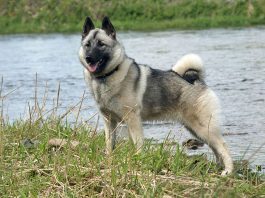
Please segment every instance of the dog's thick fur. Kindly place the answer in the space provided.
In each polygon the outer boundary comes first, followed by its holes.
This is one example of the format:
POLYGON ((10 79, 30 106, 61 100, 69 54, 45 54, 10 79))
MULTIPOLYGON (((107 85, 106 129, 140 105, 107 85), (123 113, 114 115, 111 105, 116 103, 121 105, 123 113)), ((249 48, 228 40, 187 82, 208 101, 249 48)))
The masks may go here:
POLYGON ((120 123, 126 123, 130 137, 139 150, 143 146, 143 134, 142 121, 161 120, 179 121, 195 136, 209 145, 215 154, 217 159, 225 168, 221 175, 231 174, 233 168, 233 164, 227 147, 221 135, 221 130, 218 115, 219 108, 218 99, 212 90, 207 87, 204 81, 205 74, 202 61, 200 57, 193 54, 187 55, 180 59, 172 69, 168 71, 153 69, 149 66, 137 64, 134 60, 126 56, 125 51, 123 47, 116 38, 116 33, 114 28, 107 16, 103 20, 101 29, 95 28, 93 23, 88 16, 83 27, 82 39, 79 54, 80 60, 84 67, 84 71, 85 79, 88 84, 97 103, 104 120, 106 144, 107 153, 110 153, 114 147, 117 127, 120 123))

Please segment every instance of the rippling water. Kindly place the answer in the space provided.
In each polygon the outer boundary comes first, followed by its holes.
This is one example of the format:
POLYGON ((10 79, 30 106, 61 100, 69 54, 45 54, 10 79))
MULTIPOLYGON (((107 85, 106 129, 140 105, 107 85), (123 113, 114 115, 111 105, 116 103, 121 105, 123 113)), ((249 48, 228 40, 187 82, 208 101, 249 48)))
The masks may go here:
MULTIPOLYGON (((194 31, 174 31, 143 33, 135 32, 118 33, 119 38, 124 45, 128 55, 134 58, 139 63, 149 64, 155 68, 168 69, 183 55, 187 53, 197 53, 204 59, 207 75, 207 83, 218 95, 222 104, 223 125, 225 138, 235 159, 250 158, 253 164, 265 164, 265 50, 265 27, 258 28, 232 29, 218 29, 194 31)), ((4 103, 4 109, 10 120, 27 117, 28 102, 34 103, 35 81, 36 72, 38 77, 37 91, 40 98, 40 103, 46 87, 48 88, 46 109, 52 108, 57 93, 59 81, 61 86, 60 99, 60 107, 64 109, 78 102, 83 94, 84 89, 88 92, 82 113, 83 119, 88 119, 96 113, 95 103, 90 96, 83 79, 82 68, 78 59, 78 50, 80 42, 80 35, 48 34, 50 35, 16 35, 0 36, 0 74, 4 79, 4 94, 16 89, 13 93, 10 93, 4 103)), ((180 126, 168 123, 150 124, 144 125, 146 138, 164 139, 168 134, 182 141, 191 136, 180 126)), ((196 152, 211 152, 206 146, 196 152)))

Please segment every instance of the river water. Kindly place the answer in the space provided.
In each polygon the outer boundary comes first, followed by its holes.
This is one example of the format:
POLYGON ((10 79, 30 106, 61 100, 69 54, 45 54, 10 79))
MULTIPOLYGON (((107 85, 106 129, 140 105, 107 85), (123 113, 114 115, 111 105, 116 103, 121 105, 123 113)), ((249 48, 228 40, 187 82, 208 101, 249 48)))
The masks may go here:
MULTIPOLYGON (((156 68, 168 70, 182 55, 189 53, 198 53, 204 61, 207 75, 206 82, 219 96, 222 108, 222 120, 224 137, 228 144, 234 159, 250 159, 252 164, 265 165, 265 33, 265 26, 255 28, 233 29, 217 29, 193 31, 175 31, 153 32, 123 32, 118 34, 118 38, 122 41, 128 55, 133 58, 139 63, 148 64, 156 68)), ((11 121, 18 119, 25 119, 28 115, 28 107, 34 104, 36 86, 40 104, 45 93, 47 93, 46 110, 51 109, 56 99, 59 82, 61 87, 59 101, 61 113, 78 102, 86 89, 85 98, 80 116, 82 120, 87 120, 94 125, 97 121, 97 115, 90 119, 97 111, 95 104, 84 83, 82 69, 78 59, 78 50, 80 43, 80 34, 43 34, 39 35, 6 35, 0 36, 0 76, 3 76, 3 90, 2 95, 9 94, 4 100, 3 108, 5 116, 11 121), (37 72, 37 87, 35 81, 37 72)), ((145 137, 157 139, 162 141, 169 134, 181 142, 186 139, 191 137, 181 125, 168 123, 145 123, 144 128, 145 137)), ((204 152, 208 153, 212 152, 205 146, 195 152, 199 153, 204 152)), ((75 109, 73 116, 78 113, 75 109)), ((103 126, 99 121, 99 127, 103 126)))

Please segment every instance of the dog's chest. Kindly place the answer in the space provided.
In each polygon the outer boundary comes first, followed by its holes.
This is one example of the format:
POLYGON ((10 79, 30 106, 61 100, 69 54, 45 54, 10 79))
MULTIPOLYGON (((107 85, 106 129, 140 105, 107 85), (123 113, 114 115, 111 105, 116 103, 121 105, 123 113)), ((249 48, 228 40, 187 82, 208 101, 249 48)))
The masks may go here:
POLYGON ((92 81, 91 84, 92 91, 95 99, 99 106, 104 108, 112 106, 116 103, 118 99, 117 98, 118 88, 115 88, 115 86, 108 86, 106 83, 102 82, 92 81))

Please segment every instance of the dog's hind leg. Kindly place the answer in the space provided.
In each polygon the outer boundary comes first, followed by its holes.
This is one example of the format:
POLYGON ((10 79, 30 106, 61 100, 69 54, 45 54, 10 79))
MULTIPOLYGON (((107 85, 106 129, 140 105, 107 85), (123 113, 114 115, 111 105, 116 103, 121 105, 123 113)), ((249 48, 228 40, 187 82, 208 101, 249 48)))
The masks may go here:
POLYGON ((195 105, 193 111, 186 117, 186 121, 185 126, 189 129, 191 133, 209 145, 209 146, 213 151, 216 157, 217 162, 221 162, 225 169, 223 170, 222 175, 227 175, 233 171, 233 162, 226 144, 221 134, 221 128, 219 124, 218 115, 216 111, 218 107, 217 99, 213 92, 209 90, 205 94, 207 95, 202 95, 202 100, 199 99, 195 105))
POLYGON ((190 123, 190 127, 187 127, 191 133, 209 145, 209 146, 213 151, 216 157, 216 161, 222 165, 223 165, 225 169, 222 173, 222 175, 230 174, 233 170, 233 162, 226 144, 223 139, 223 138, 220 133, 220 129, 219 128, 215 126, 211 126, 209 130, 207 126, 205 127, 199 126, 195 123, 190 123))

